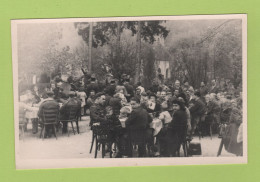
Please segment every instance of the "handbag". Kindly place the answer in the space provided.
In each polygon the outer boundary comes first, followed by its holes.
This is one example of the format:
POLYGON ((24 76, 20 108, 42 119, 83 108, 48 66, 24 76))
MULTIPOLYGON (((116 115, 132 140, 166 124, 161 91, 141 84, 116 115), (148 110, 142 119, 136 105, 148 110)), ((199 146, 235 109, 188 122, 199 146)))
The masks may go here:
POLYGON ((191 142, 189 145, 188 150, 188 154, 189 156, 196 155, 201 155, 202 154, 201 145, 200 143, 191 142))

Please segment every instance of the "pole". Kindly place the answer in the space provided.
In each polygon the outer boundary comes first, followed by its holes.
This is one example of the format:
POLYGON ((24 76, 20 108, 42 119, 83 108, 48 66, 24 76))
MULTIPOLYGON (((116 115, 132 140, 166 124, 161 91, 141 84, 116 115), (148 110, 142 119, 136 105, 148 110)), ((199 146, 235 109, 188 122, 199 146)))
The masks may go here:
POLYGON ((136 83, 140 81, 140 69, 141 63, 140 65, 141 61, 140 57, 141 51, 141 21, 138 21, 137 34, 137 40, 136 45, 137 43, 136 47, 137 48, 136 52, 137 50, 137 55, 136 60, 137 58, 136 62, 137 60, 136 67, 135 82, 136 83))
POLYGON ((92 70, 92 46, 93 32, 93 22, 90 22, 89 25, 90 25, 89 30, 89 49, 88 53, 89 51, 89 56, 88 67, 90 74, 92 70))

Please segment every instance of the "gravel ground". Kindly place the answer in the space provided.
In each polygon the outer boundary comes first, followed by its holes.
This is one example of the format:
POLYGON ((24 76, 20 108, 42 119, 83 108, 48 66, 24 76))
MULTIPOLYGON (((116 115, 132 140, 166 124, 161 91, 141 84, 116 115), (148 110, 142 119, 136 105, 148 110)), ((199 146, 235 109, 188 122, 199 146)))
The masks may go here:
MULTIPOLYGON (((94 158, 94 151, 90 154, 89 152, 90 148, 92 133, 88 125, 89 121, 89 117, 83 117, 81 122, 79 121, 80 130, 80 134, 74 135, 70 129, 70 136, 61 134, 61 130, 58 134, 58 141, 55 137, 49 138, 43 140, 39 138, 39 134, 32 134, 31 128, 31 124, 28 124, 28 130, 25 134, 24 139, 19 141, 19 154, 21 159, 57 159, 80 158, 94 158)), ((202 155, 200 156, 207 157, 216 157, 217 153, 220 142, 220 140, 217 136, 213 136, 213 138, 208 137, 204 137, 200 139, 196 136, 193 140, 193 142, 200 142, 202 149, 202 155)), ((230 157, 235 155, 226 152, 224 148, 223 148, 221 156, 226 156, 230 157)), ((101 157, 100 151, 97 157, 101 157)), ((182 150, 181 155, 182 157, 182 150)))

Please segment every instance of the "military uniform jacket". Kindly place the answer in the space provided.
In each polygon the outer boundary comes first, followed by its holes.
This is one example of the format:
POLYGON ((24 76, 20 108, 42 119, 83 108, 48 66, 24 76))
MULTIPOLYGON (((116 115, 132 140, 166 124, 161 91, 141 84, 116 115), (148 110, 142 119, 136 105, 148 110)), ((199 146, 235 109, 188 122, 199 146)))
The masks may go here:
POLYGON ((97 103, 93 104, 90 108, 90 115, 91 123, 95 123, 100 122, 100 123, 104 122, 102 123, 106 122, 106 118, 105 115, 106 115, 105 111, 105 107, 99 104, 95 104, 97 103))

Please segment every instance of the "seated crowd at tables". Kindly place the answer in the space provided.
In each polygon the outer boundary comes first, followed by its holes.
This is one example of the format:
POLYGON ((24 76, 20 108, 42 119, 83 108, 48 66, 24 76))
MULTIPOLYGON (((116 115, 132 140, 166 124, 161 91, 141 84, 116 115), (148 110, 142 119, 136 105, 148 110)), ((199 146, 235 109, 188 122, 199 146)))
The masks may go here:
MULTIPOLYGON (((64 93, 61 87, 62 82, 52 83, 40 93, 38 87, 34 86, 32 90, 28 90, 20 98, 19 112, 20 118, 24 118, 26 124, 31 119, 33 128, 32 133, 37 134, 39 122, 43 116, 42 109, 50 107, 57 107, 60 111, 60 120, 64 120, 68 119, 68 109, 73 106, 78 106, 78 117, 80 121, 82 115, 90 115, 90 126, 92 130, 97 127, 101 127, 108 128, 111 140, 116 143, 118 150, 117 157, 127 156, 131 158, 132 154, 129 149, 133 133, 138 133, 138 137, 145 138, 145 142, 138 143, 138 157, 144 157, 149 143, 154 156, 176 156, 184 140, 192 140, 193 136, 197 134, 202 136, 216 133, 221 136, 221 132, 223 125, 230 124, 235 124, 237 131, 242 125, 242 94, 233 87, 227 88, 220 88, 216 85, 216 81, 212 79, 211 86, 206 86, 202 81, 200 88, 195 89, 186 82, 181 85, 180 81, 176 80, 173 85, 159 85, 155 83, 150 88, 146 89, 139 83, 136 85, 130 85, 130 78, 126 77, 119 81, 112 79, 105 85, 100 86, 96 78, 91 76, 89 83, 78 89, 73 89, 68 93, 64 93), (39 108, 34 110, 33 108, 39 108)), ((62 133, 68 133, 67 122, 57 122, 57 129, 62 127, 62 133)), ((52 128, 47 128, 44 137, 52 137, 52 128)))

